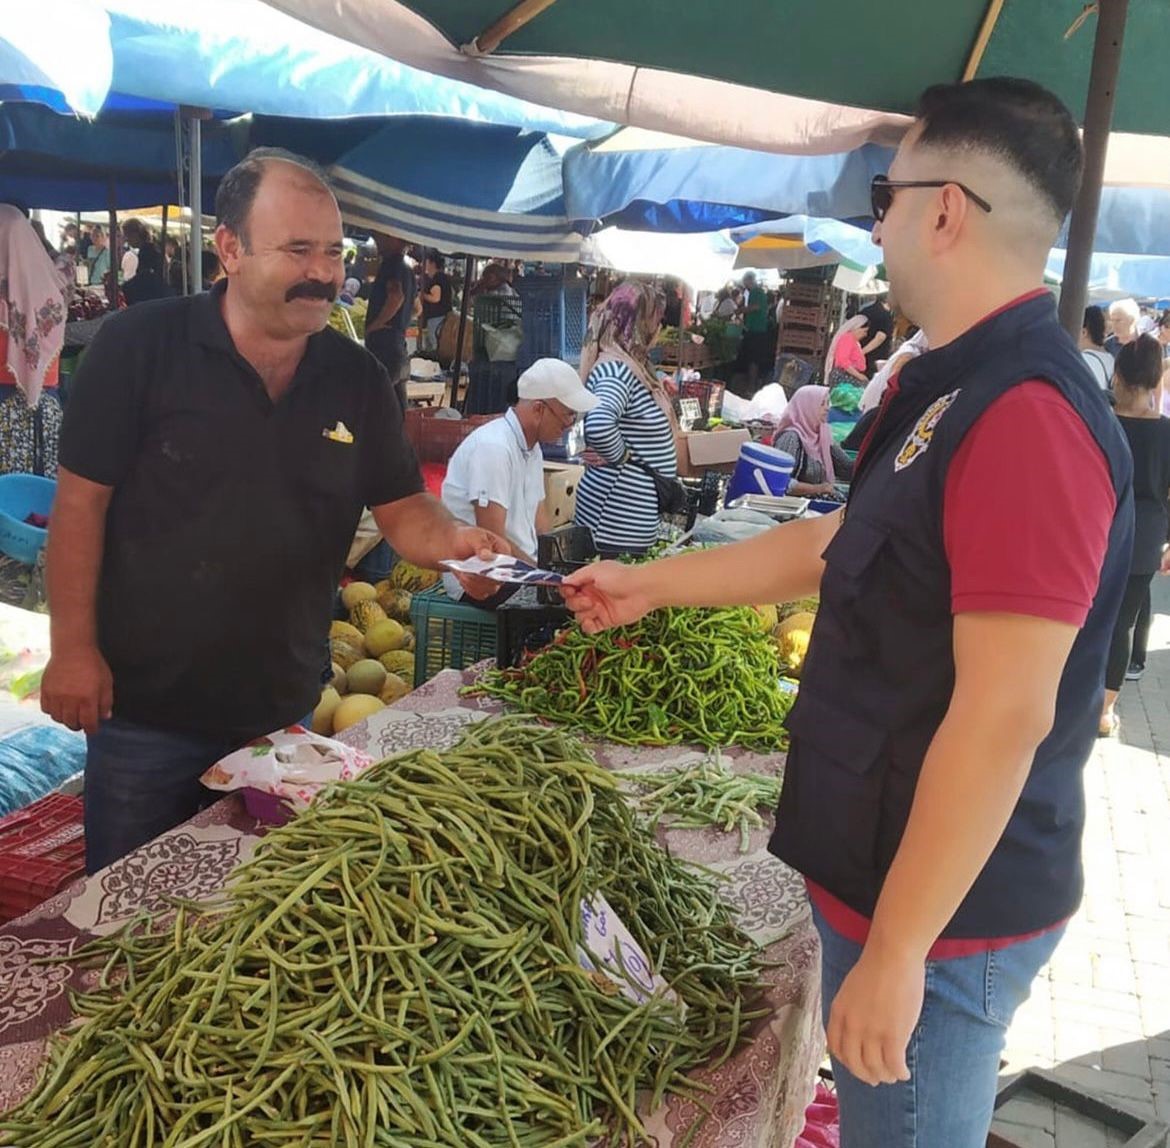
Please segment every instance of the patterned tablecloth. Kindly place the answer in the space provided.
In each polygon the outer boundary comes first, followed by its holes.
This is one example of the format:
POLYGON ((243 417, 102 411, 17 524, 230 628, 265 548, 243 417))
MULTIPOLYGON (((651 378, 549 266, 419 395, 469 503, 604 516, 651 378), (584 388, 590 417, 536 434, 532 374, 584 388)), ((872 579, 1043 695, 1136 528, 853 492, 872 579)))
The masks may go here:
MULTIPOLYGON (((260 837, 257 823, 245 813, 241 799, 230 796, 86 881, 78 882, 25 917, 0 928, 0 1112, 18 1103, 33 1087, 49 1035, 72 1019, 66 990, 85 988, 94 975, 64 963, 40 963, 44 957, 68 957, 94 936, 110 932, 142 910, 163 910, 168 897, 204 898, 220 890, 232 869, 249 855, 260 837)), ((767 829, 753 833, 748 854, 739 854, 739 835, 710 831, 664 831, 663 838, 675 854, 726 874, 726 895, 739 909, 741 927, 764 946, 772 1016, 757 1023, 752 1037, 729 1062, 702 1077, 712 1086, 711 1115, 694 1141, 695 1148, 790 1148, 801 1129, 824 1046, 819 1017, 819 953, 801 880, 766 851, 767 829)), ((345 739, 379 757, 422 746, 443 747, 453 744, 466 722, 500 711, 497 702, 460 696, 459 690, 473 674, 447 671, 397 704, 347 732, 345 739)), ((637 749, 596 742, 592 747, 605 767, 652 772, 697 756, 687 748, 637 749)), ((691 1102, 674 1098, 646 1121, 656 1148, 676 1144, 698 1113, 691 1102)), ((726 759, 735 770, 776 773, 784 758, 727 750, 726 759)))

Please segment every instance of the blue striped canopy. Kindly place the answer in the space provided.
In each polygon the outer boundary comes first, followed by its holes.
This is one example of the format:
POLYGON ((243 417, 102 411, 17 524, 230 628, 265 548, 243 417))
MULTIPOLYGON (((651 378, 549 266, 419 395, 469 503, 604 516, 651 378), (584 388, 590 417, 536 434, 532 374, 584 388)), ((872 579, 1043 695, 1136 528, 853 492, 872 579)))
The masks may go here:
POLYGON ((446 119, 409 117, 392 120, 338 159, 329 170, 344 218, 355 226, 384 231, 446 252, 573 263, 580 257, 582 237, 566 216, 562 179, 562 155, 569 140, 517 128, 446 119))

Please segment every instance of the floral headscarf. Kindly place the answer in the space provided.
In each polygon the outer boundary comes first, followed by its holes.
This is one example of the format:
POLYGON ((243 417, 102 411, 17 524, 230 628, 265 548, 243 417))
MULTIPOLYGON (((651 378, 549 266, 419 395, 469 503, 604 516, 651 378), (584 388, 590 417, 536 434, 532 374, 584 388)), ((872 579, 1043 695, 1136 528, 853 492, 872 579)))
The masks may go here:
POLYGON ((28 220, 18 208, 0 203, 0 328, 8 333, 7 367, 30 406, 37 406, 46 374, 63 349, 66 317, 66 287, 28 220))
POLYGON ((582 350, 580 369, 582 379, 586 380, 599 359, 609 357, 622 359, 653 394, 663 393, 663 387, 649 358, 649 350, 659 331, 664 310, 664 299, 653 287, 630 279, 621 283, 593 313, 582 350))

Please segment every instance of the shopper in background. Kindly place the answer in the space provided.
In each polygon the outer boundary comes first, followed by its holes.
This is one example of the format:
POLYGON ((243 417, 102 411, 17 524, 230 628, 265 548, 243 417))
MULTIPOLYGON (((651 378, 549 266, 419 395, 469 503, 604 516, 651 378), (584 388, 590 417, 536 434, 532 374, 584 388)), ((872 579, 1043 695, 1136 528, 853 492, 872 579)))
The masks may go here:
POLYGON ((420 297, 423 334, 422 348, 430 353, 438 350, 438 331, 452 308, 453 289, 450 278, 443 269, 441 256, 437 252, 428 251, 424 259, 424 277, 420 297))
POLYGON ((867 319, 867 337, 862 346, 866 361, 865 374, 871 378, 878 368, 879 362, 889 358, 892 350, 893 334, 893 314, 887 296, 881 296, 858 313, 867 319))
MULTIPOLYGON (((575 368, 560 360, 547 358, 534 361, 517 379, 518 401, 500 418, 489 421, 465 438, 451 458, 441 492, 443 504, 458 521, 481 527, 508 541, 515 555, 535 565, 537 561, 537 539, 552 526, 545 507, 542 443, 557 442, 581 415, 596 408, 599 399, 584 387, 575 368)), ((477 606, 493 608, 509 598, 519 586, 510 585, 477 606)), ((447 596, 459 600, 464 591, 452 574, 442 576, 447 596)))
POLYGON ((365 330, 365 345, 385 367, 396 390, 403 412, 407 405, 405 383, 409 373, 409 360, 406 343, 406 335, 416 294, 414 271, 405 258, 406 243, 403 239, 381 232, 373 232, 373 238, 381 260, 368 297, 367 323, 365 330))
POLYGON ((1139 333, 1138 326, 1141 316, 1140 307, 1131 297, 1113 302, 1109 308, 1108 315, 1111 332, 1104 342, 1104 349, 1116 358, 1122 346, 1133 341, 1139 333))
POLYGON ((774 346, 768 335, 769 313, 767 293, 758 283, 755 273, 750 271, 744 274, 743 335, 740 346, 740 364, 746 368, 748 376, 748 394, 753 393, 760 376, 770 370, 774 357, 774 346))
POLYGON ((1104 311, 1098 306, 1091 305, 1085 308, 1079 345, 1083 356, 1095 380, 1103 390, 1108 390, 1113 377, 1115 364, 1113 355, 1105 349, 1106 339, 1106 323, 1104 311))
POLYGON ((1143 335, 1120 347, 1113 382, 1115 410, 1133 456, 1135 528, 1129 578, 1114 629, 1105 678, 1105 691, 1099 731, 1105 737, 1117 731, 1116 702, 1131 663, 1135 626, 1155 572, 1170 573, 1170 557, 1163 554, 1170 529, 1170 419, 1163 418, 1152 402, 1162 376, 1163 359, 1161 346, 1153 336, 1143 335))
POLYGON ((796 497, 815 497, 834 494, 836 480, 847 481, 852 477, 853 463, 843 449, 834 443, 827 423, 830 392, 826 386, 804 385, 792 395, 778 423, 772 445, 794 458, 792 477, 786 493, 796 497))
POLYGON ((866 339, 868 330, 868 320, 864 314, 857 314, 843 323, 829 345, 824 365, 824 382, 830 389, 842 383, 864 387, 869 381, 865 373, 866 361, 862 345, 866 339))
POLYGON ((588 467, 578 486, 575 521, 590 529, 597 550, 607 555, 642 554, 659 540, 659 518, 656 490, 649 469, 667 478, 677 477, 676 420, 672 402, 647 355, 661 326, 665 300, 650 287, 637 281, 626 281, 619 285, 592 315, 581 358, 581 375, 588 389, 600 400, 584 421, 586 446, 602 457, 604 465, 588 467))
POLYGON ((0 203, 0 473, 23 472, 56 477, 58 445, 62 413, 57 391, 59 357, 63 346, 67 307, 67 284, 29 220, 15 206, 0 203))
POLYGON ((166 282, 163 255, 145 224, 133 217, 122 226, 123 239, 128 248, 122 259, 122 292, 129 306, 175 294, 166 282))
POLYGON ((99 289, 110 269, 111 257, 105 229, 98 223, 92 227, 87 265, 90 286, 99 289))

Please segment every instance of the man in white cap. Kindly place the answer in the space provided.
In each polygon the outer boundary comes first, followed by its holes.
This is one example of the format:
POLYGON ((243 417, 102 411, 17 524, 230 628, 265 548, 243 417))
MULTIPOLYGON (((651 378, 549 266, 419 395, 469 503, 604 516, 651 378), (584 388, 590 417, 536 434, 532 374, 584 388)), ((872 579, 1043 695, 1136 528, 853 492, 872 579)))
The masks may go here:
MULTIPOLYGON (((540 443, 558 441, 580 416, 596 406, 599 399, 585 388, 574 368, 559 359, 546 358, 535 361, 518 379, 518 402, 501 417, 481 426, 463 441, 452 456, 441 492, 442 503, 457 520, 505 535, 517 555, 535 565, 538 536, 550 527, 544 504, 543 459, 540 443)), ((450 597, 462 597, 462 589, 452 575, 444 575, 444 585, 450 597)), ((475 603, 485 607, 501 604, 517 587, 507 586, 493 599, 475 603)))

